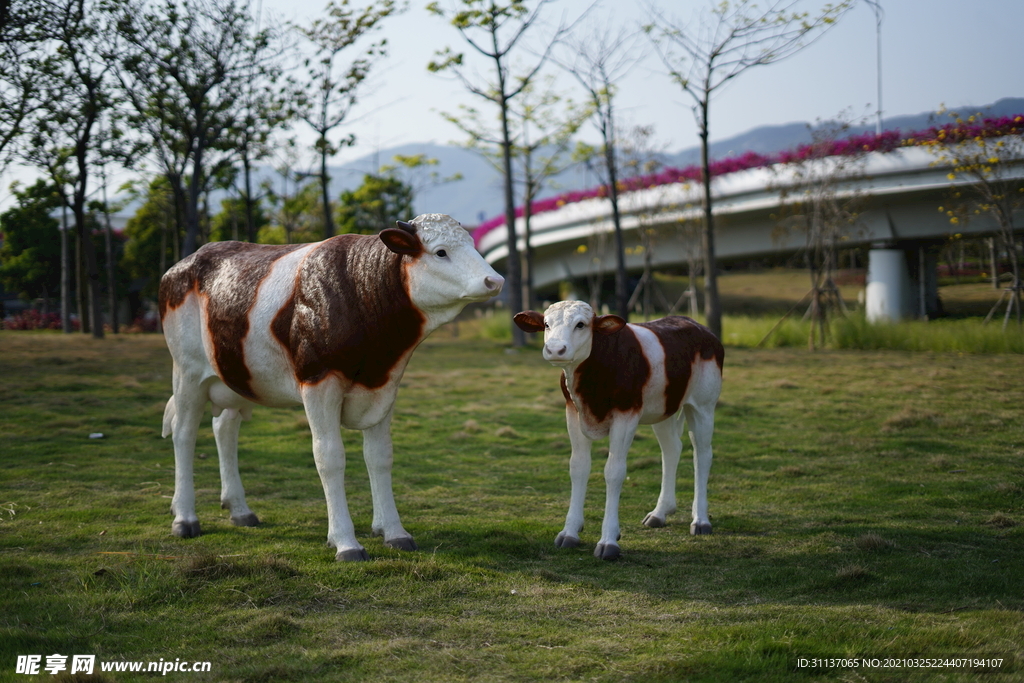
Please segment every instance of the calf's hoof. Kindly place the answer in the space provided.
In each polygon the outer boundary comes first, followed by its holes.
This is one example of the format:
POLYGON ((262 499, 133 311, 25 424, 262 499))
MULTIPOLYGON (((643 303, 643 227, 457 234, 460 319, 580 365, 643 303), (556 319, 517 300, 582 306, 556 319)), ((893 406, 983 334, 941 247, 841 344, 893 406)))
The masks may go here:
POLYGON ((192 538, 200 536, 201 533, 199 520, 193 521, 178 521, 172 523, 172 535, 182 538, 192 538))
POLYGON ((618 559, 621 553, 618 545, 613 543, 604 544, 600 543, 595 547, 594 556, 598 559, 610 561, 618 559))
POLYGON ((370 558, 367 552, 364 548, 355 548, 350 550, 339 551, 336 555, 336 561, 343 562, 369 561, 370 558))
POLYGON ((580 542, 579 538, 567 535, 565 532, 561 532, 556 536, 555 543, 556 547, 563 548, 574 548, 579 546, 580 542))
POLYGON ((399 537, 392 539, 386 539, 383 544, 388 547, 403 551, 414 551, 419 549, 417 545, 412 537, 399 537))
POLYGON ((260 524, 258 517, 254 513, 250 513, 236 517, 234 516, 230 517, 230 520, 234 526, 250 527, 254 527, 260 524))
POLYGON ((712 525, 708 522, 693 522, 690 526, 690 535, 708 535, 712 534, 712 525))
POLYGON ((661 528, 666 526, 666 520, 657 516, 651 513, 645 517, 643 521, 643 525, 650 528, 661 528))

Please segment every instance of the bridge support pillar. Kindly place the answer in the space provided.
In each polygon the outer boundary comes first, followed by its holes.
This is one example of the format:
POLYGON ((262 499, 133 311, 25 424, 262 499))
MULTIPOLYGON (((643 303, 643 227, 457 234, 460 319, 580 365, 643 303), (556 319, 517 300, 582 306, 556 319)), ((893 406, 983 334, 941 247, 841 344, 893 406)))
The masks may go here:
POLYGON ((865 307, 867 321, 871 323, 882 322, 897 322, 907 317, 910 311, 910 296, 912 289, 904 251, 900 249, 870 249, 869 254, 865 307))
POLYGON ((938 296, 937 279, 937 254, 924 243, 918 243, 905 250, 896 248, 874 248, 869 251, 869 257, 865 307, 867 322, 896 322, 910 318, 926 319, 941 314, 941 303, 938 296))

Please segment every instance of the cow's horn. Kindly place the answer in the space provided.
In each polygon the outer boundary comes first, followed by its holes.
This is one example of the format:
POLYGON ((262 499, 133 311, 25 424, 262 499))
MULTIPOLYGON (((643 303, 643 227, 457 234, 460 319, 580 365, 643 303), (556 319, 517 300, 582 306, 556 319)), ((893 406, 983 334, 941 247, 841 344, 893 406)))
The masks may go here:
POLYGON ((411 223, 398 220, 396 223, 398 227, 412 234, 416 234, 417 230, 415 225, 411 223))

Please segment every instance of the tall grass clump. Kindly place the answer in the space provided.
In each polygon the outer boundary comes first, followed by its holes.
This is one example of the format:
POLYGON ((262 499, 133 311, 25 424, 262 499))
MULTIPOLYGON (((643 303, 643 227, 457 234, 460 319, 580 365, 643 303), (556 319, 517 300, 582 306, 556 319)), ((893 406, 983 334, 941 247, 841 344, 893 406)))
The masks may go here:
POLYGON ((831 325, 831 347, 839 349, 876 350, 883 349, 918 351, 976 353, 1024 353, 1024 333, 1014 325, 1008 326, 1004 331, 999 323, 984 324, 980 319, 941 320, 927 321, 905 321, 898 323, 868 323, 863 315, 855 315, 834 320, 831 325))

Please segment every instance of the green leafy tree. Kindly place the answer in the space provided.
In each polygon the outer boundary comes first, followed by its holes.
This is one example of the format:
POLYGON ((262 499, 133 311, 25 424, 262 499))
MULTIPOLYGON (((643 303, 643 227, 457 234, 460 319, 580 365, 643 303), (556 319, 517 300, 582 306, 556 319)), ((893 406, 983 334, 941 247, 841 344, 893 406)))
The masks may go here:
POLYGON ((328 160, 343 147, 354 145, 355 139, 352 134, 335 143, 331 139, 332 132, 345 122, 356 103, 362 86, 376 60, 386 55, 386 39, 375 42, 360 50, 357 44, 380 27, 383 20, 401 11, 394 0, 377 0, 360 9, 353 8, 348 0, 331 0, 325 10, 327 18, 315 20, 309 27, 295 27, 316 49, 316 56, 305 61, 309 85, 296 92, 300 118, 307 123, 317 135, 315 147, 320 163, 319 179, 321 187, 324 239, 333 236, 335 231, 330 198, 330 179, 327 168, 328 160), (358 56, 346 63, 341 57, 355 52, 358 56))
POLYGON ((826 4, 816 16, 797 10, 801 0, 776 0, 760 6, 755 0, 724 0, 710 5, 695 22, 687 24, 666 14, 648 3, 649 22, 644 28, 672 80, 693 100, 701 148, 703 228, 702 247, 705 263, 705 314, 708 328, 718 336, 722 335, 721 306, 717 283, 713 206, 711 187, 709 148, 710 105, 713 96, 727 84, 750 68, 775 63, 799 51, 834 25, 852 6, 852 0, 844 0, 836 4, 826 4))
POLYGON ((44 7, 40 0, 0 0, 0 172, 11 161, 17 143, 22 137, 25 131, 24 125, 32 114, 41 104, 39 95, 37 74, 40 61, 43 57, 45 32, 44 7))
POLYGON ((53 216, 63 203, 58 188, 42 179, 22 190, 16 185, 11 188, 18 203, 0 215, 0 231, 3 235, 3 244, 0 248, 0 281, 8 291, 17 292, 19 297, 26 300, 42 298, 46 308, 51 298, 57 296, 60 287, 61 261, 59 223, 53 216))
POLYGON ((155 300, 160 279, 169 266, 174 263, 176 236, 176 204, 171 182, 165 175, 159 175, 150 182, 143 196, 144 201, 132 217, 128 219, 125 229, 126 242, 121 264, 124 271, 141 297, 155 300))
POLYGON ((263 203, 259 199, 251 200, 244 195, 239 197, 230 197, 221 201, 221 211, 214 215, 211 220, 210 233, 210 241, 238 240, 243 234, 247 239, 250 234, 255 238, 248 241, 258 241, 259 231, 269 224, 269 219, 264 210, 263 203))
POLYGON ((354 190, 344 191, 341 195, 338 211, 338 221, 339 231, 345 233, 374 234, 385 228, 394 226, 397 220, 410 220, 413 216, 413 189, 394 175, 386 174, 365 174, 361 185, 354 190))

